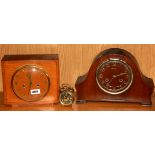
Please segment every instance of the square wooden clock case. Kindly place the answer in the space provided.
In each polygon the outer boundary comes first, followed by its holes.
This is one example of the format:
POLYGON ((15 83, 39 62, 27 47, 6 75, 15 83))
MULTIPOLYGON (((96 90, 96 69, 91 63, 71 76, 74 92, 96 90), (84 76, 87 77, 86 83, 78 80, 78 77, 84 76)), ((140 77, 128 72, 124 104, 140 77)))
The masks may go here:
POLYGON ((58 55, 56 54, 43 54, 41 55, 5 55, 2 60, 1 62, 2 66, 3 88, 4 94, 4 104, 12 105, 16 105, 35 104, 33 105, 40 104, 49 104, 58 103, 59 101, 59 62, 58 55))

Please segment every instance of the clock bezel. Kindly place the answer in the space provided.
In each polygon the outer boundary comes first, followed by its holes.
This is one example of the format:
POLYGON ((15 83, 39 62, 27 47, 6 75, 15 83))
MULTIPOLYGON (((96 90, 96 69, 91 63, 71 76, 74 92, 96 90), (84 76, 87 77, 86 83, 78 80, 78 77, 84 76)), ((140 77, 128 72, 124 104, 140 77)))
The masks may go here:
POLYGON ((101 90, 107 93, 112 95, 116 95, 121 94, 127 91, 131 86, 133 82, 134 78, 133 72, 132 69, 129 64, 125 62, 126 61, 119 59, 121 58, 110 58, 102 62, 101 63, 97 68, 96 73, 96 80, 97 84, 101 90), (102 87, 98 79, 98 77, 100 69, 105 63, 110 62, 112 61, 118 61, 125 65, 126 65, 129 70, 131 74, 130 76, 131 78, 130 82, 127 87, 126 87, 122 90, 115 92, 113 92, 102 87))
POLYGON ((11 87, 13 91, 14 94, 20 99, 27 102, 34 102, 42 100, 48 93, 50 88, 51 83, 50 78, 46 71, 41 67, 37 65, 33 64, 27 64, 22 66, 21 66, 17 68, 15 72, 13 74, 11 78, 11 87), (13 83, 14 78, 17 72, 18 72, 22 69, 25 68, 28 67, 37 68, 38 69, 46 75, 48 82, 48 88, 46 93, 42 96, 41 97, 34 100, 30 100, 32 101, 24 99, 18 95, 17 94, 14 88, 13 83))

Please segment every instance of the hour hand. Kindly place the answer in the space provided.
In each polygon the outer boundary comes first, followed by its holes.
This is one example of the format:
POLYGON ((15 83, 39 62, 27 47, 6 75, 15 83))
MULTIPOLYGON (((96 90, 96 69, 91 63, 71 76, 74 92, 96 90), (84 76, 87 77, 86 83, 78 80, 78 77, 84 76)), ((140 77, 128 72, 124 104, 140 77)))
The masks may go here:
POLYGON ((32 75, 29 73, 27 76, 29 80, 30 91, 29 92, 30 94, 32 83, 32 75))

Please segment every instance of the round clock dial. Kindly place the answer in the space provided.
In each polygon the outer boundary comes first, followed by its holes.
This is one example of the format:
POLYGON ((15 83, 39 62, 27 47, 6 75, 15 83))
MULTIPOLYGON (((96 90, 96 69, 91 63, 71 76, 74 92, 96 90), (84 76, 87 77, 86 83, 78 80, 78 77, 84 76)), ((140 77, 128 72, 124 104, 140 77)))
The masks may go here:
POLYGON ((73 88, 68 85, 63 84, 61 88, 60 86, 60 95, 59 99, 61 104, 64 105, 70 105, 74 103, 75 99, 75 93, 73 88))
POLYGON ((50 81, 48 76, 44 70, 36 66, 30 65, 25 65, 27 66, 22 67, 15 72, 12 78, 12 88, 17 97, 18 97, 23 100, 31 102, 34 101, 40 100, 48 93, 50 85, 50 81))
POLYGON ((74 101, 74 97, 72 93, 66 92, 62 92, 60 95, 60 101, 62 105, 71 105, 74 101))
POLYGON ((98 68, 96 74, 96 80, 98 85, 103 91, 108 93, 111 94, 120 94, 128 90, 131 85, 133 81, 133 74, 130 66, 125 62, 121 60, 117 59, 109 59, 101 64, 98 68))

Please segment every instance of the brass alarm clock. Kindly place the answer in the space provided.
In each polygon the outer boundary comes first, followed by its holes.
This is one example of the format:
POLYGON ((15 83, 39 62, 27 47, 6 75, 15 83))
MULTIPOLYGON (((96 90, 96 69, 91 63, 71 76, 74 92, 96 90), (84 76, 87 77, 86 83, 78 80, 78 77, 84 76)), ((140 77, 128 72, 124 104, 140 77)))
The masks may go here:
POLYGON ((49 104, 58 103, 59 101, 59 64, 58 55, 54 54, 42 54, 40 55, 5 55, 2 60, 2 68, 4 96, 4 103, 7 104, 12 105, 33 104, 49 104))
POLYGON ((77 102, 94 102, 98 101, 111 102, 136 103, 140 103, 144 105, 150 105, 152 104, 151 97, 152 94, 154 89, 154 85, 153 80, 143 75, 143 74, 140 69, 137 61, 133 55, 127 51, 123 49, 117 48, 110 48, 98 54, 94 60, 87 74, 84 75, 79 77, 78 78, 75 85, 76 90, 77 94, 77 102))
POLYGON ((75 101, 76 97, 75 93, 74 88, 67 84, 62 84, 60 88, 60 97, 59 98, 60 102, 63 106, 67 106, 72 105, 75 101))

